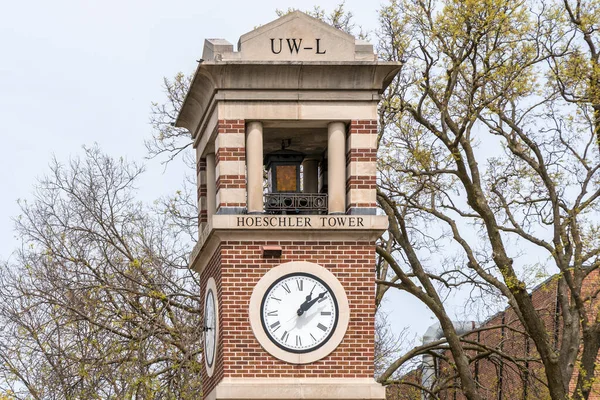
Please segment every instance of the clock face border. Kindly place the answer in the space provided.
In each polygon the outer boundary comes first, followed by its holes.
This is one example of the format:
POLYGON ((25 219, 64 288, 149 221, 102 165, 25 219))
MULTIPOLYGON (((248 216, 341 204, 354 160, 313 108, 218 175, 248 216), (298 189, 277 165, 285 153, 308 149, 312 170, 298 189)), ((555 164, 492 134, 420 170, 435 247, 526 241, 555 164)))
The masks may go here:
POLYGON ((263 329, 272 342, 284 350, 294 353, 307 353, 318 349, 327 343, 335 332, 339 319, 339 308, 336 295, 326 282, 314 275, 304 272, 292 272, 281 277, 274 281, 264 293, 263 298, 260 305, 261 321, 263 329), (327 291, 331 293, 335 311, 335 318, 332 330, 319 344, 308 349, 302 350, 291 349, 277 342, 267 330, 266 323, 263 312, 264 312, 264 304, 268 294, 274 286, 275 287, 279 282, 292 276, 303 276, 308 277, 317 281, 323 285, 327 291))
POLYGON ((215 319, 215 296, 214 292, 210 289, 206 291, 205 302, 204 314, 205 318, 204 319, 204 351, 206 362, 207 368, 212 368, 214 364, 215 360, 215 331, 216 322, 215 319), (211 325, 208 324, 207 317, 209 309, 209 305, 213 306, 212 307, 212 317, 211 325), (207 339, 212 335, 212 342, 210 346, 207 343, 207 339), (209 358, 209 349, 212 353, 209 358), (210 326, 212 326, 212 329, 208 330, 210 326))
POLYGON ((281 264, 269 270, 258 282, 254 288, 250 299, 249 310, 250 324, 255 337, 264 350, 273 356, 285 362, 292 364, 308 364, 324 358, 336 349, 343 339, 348 327, 350 313, 348 300, 345 290, 339 281, 330 271, 318 264, 304 261, 296 261, 281 264), (338 307, 338 318, 337 325, 331 336, 318 347, 308 352, 299 353, 284 349, 273 342, 266 333, 262 323, 261 308, 263 297, 271 286, 281 278, 294 273, 305 273, 317 277, 327 285, 336 298, 338 307))
MULTIPOLYGON (((215 367, 217 363, 218 354, 219 330, 219 308, 218 295, 216 283, 215 279, 212 277, 208 279, 205 290, 204 299, 204 305, 203 310, 205 314, 206 310, 206 301, 210 292, 212 292, 212 296, 214 301, 214 316, 215 320, 214 343, 214 348, 212 364, 210 366, 207 359, 204 355, 203 357, 205 366, 208 377, 212 377, 214 373, 215 367)), ((205 333, 203 336, 203 349, 205 346, 205 333)), ((203 326, 204 324, 204 320, 207 316, 203 315, 203 326)))

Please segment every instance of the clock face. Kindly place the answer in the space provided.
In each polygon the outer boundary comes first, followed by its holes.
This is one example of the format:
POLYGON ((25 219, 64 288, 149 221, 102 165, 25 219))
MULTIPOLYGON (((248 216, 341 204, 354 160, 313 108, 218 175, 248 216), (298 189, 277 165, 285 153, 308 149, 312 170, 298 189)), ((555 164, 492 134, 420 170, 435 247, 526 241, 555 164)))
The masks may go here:
POLYGON ((325 344, 336 330, 339 312, 337 299, 329 286, 321 279, 311 274, 302 272, 295 272, 283 276, 276 280, 264 293, 261 304, 260 315, 263 328, 269 339, 280 348, 293 353, 305 353, 313 351, 325 344))
POLYGON ((212 368, 214 363, 216 346, 216 324, 215 301, 215 295, 212 289, 208 288, 206 292, 204 312, 204 355, 208 368, 212 368))

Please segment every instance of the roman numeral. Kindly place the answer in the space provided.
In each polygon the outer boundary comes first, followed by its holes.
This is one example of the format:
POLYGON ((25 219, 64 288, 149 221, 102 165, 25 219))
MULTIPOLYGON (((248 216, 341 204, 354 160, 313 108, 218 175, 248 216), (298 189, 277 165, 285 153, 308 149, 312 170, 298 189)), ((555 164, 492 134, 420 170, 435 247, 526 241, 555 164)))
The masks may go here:
POLYGON ((298 291, 302 291, 303 289, 303 280, 300 279, 296 281, 298 289, 298 291))
POLYGON ((326 316, 331 315, 331 312, 327 311, 322 311, 321 314, 322 315, 326 316))
POLYGON ((286 331, 285 330, 281 338, 281 341, 286 342, 287 342, 287 340, 289 336, 288 332, 286 331))
POLYGON ((270 325, 270 327, 273 331, 274 332, 279 329, 280 325, 280 321, 276 321, 276 322, 270 325))
POLYGON ((286 284, 288 283, 283 283, 282 286, 283 288, 288 294, 292 292, 291 291, 288 285, 286 284))
POLYGON ((281 299, 277 298, 273 296, 270 298, 279 302, 281 302, 281 299))
POLYGON ((302 346, 302 344, 301 339, 299 335, 296 335, 296 346, 302 346))
POLYGON ((318 303, 320 303, 326 299, 327 295, 323 296, 320 300, 319 298, 318 303))
POLYGON ((323 331, 326 331, 327 329, 327 327, 323 325, 320 323, 316 326, 323 331))
POLYGON ((278 311, 269 311, 268 313, 267 311, 267 316, 278 316, 278 311))
POLYGON ((310 333, 310 335, 314 342, 316 342, 317 339, 314 337, 312 333, 310 333))

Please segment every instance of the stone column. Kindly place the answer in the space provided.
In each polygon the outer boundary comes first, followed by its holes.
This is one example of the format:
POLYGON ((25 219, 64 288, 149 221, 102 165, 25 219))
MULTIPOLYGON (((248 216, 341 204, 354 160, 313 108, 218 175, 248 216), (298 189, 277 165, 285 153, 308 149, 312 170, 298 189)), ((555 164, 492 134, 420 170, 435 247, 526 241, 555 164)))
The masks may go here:
POLYGON ((215 213, 216 205, 216 186, 215 163, 215 153, 211 153, 206 155, 206 188, 207 186, 206 194, 207 218, 210 223, 212 217, 215 213))
POLYGON ((346 162, 346 153, 345 146, 346 142, 345 133, 345 124, 342 122, 332 122, 328 124, 328 214, 345 214, 346 162))
POLYGON ((256 121, 247 123, 246 132, 246 152, 247 174, 247 208, 248 214, 260 214, 264 212, 263 201, 263 123, 256 121))
POLYGON ((303 169, 303 193, 318 193, 318 170, 319 160, 311 157, 307 157, 302 163, 303 169))

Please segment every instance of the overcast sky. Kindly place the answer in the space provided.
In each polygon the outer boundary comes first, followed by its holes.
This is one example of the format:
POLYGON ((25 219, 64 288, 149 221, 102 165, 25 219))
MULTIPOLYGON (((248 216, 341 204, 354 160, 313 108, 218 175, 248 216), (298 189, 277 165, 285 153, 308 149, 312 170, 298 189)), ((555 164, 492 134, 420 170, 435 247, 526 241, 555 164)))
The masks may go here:
MULTIPOLYGON (((17 199, 31 198, 32 187, 36 179, 48 172, 48 166, 53 155, 64 162, 71 156, 82 154, 81 146, 97 144, 112 156, 124 156, 133 161, 142 161, 147 152, 142 141, 150 136, 148 118, 151 101, 163 101, 162 78, 174 76, 178 72, 193 72, 201 55, 204 38, 224 38, 235 44, 241 35, 276 18, 275 8, 311 9, 315 3, 297 0, 284 2, 272 0, 246 1, 173 0, 169 1, 81 0, 24 1, 4 2, 0 12, 0 114, 2 143, 0 162, 0 259, 6 259, 19 243, 14 237, 11 217, 18 215, 17 199)), ((176 191, 184 172, 173 167, 166 171, 155 161, 147 161, 148 172, 142 182, 140 196, 149 200, 176 191)), ((393 313, 392 319, 397 326, 411 325, 420 335, 432 322, 425 307, 402 296, 391 299, 389 308, 403 309, 393 313)), ((356 22, 368 30, 376 29, 378 1, 346 0, 346 8, 354 13, 356 22)), ((318 4, 327 10, 334 9, 337 0, 319 0, 318 4)))

